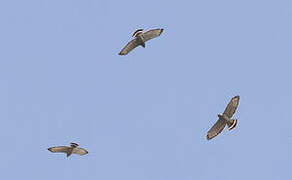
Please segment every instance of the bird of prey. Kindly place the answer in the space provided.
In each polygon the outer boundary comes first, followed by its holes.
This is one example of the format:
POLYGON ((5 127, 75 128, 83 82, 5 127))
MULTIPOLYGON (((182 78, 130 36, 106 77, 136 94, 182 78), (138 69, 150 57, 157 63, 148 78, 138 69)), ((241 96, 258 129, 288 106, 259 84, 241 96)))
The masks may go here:
POLYGON ((145 42, 151 39, 158 37, 163 31, 163 29, 153 29, 148 31, 144 33, 143 30, 144 29, 138 29, 138 30, 134 32, 132 36, 135 39, 133 39, 120 51, 119 55, 125 55, 127 54, 133 49, 140 45, 145 48, 145 42))
POLYGON ((229 130, 231 130, 236 127, 237 123, 237 119, 231 119, 236 110, 238 106, 240 97, 238 96, 236 96, 232 98, 226 108, 223 114, 218 114, 218 118, 219 118, 215 124, 213 126, 208 132, 207 135, 207 139, 209 140, 213 138, 219 134, 223 130, 227 123, 227 125, 229 130))
POLYGON ((54 153, 59 152, 68 154, 67 155, 67 157, 71 155, 71 154, 75 154, 84 155, 88 153, 88 151, 82 148, 79 148, 77 143, 70 143, 70 147, 66 146, 59 146, 48 148, 48 150, 54 153))

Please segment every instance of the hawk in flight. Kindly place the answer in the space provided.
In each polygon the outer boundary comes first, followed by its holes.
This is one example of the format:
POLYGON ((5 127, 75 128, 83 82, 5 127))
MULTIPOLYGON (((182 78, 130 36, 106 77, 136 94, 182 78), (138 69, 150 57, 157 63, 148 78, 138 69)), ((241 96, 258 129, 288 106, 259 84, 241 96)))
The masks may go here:
POLYGON ((209 140, 213 138, 219 134, 223 130, 227 123, 227 125, 229 130, 231 130, 236 127, 237 123, 237 119, 231 119, 236 110, 238 106, 240 97, 238 96, 236 96, 232 98, 226 108, 223 114, 218 114, 218 118, 219 118, 215 124, 213 126, 208 132, 207 135, 207 139, 209 140))
POLYGON ((133 39, 120 51, 119 55, 125 55, 129 53, 129 52, 135 48, 140 45, 145 48, 145 42, 151 39, 158 37, 163 31, 163 29, 153 29, 148 31, 144 33, 143 30, 144 29, 138 29, 138 30, 134 32, 132 36, 135 39, 133 39))
POLYGON ((75 154, 84 155, 88 153, 88 151, 82 148, 79 148, 77 143, 70 143, 70 147, 66 146, 59 146, 48 148, 48 150, 54 153, 59 152, 68 154, 67 155, 67 157, 71 155, 71 154, 75 154))

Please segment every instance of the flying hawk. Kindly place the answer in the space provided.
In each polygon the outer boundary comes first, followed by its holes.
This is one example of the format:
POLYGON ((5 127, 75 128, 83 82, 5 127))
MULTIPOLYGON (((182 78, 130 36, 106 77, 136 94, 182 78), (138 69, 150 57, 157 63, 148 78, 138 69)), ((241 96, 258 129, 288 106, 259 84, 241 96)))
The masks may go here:
POLYGON ((236 110, 238 106, 240 97, 238 96, 236 96, 231 99, 224 112, 222 113, 224 114, 218 114, 219 119, 218 120, 208 132, 207 135, 207 139, 209 140, 213 138, 219 134, 223 130, 227 123, 227 125, 229 130, 231 130, 236 127, 237 123, 237 119, 231 119, 236 110))
POLYGON ((148 31, 144 33, 143 34, 143 29, 138 29, 138 30, 134 32, 132 36, 134 39, 129 42, 120 52, 119 55, 125 55, 127 54, 133 49, 140 45, 145 48, 145 42, 151 39, 158 37, 163 31, 163 29, 153 29, 148 31))
POLYGON ((71 155, 71 154, 75 154, 84 155, 88 153, 88 151, 82 148, 79 148, 77 143, 70 143, 70 147, 66 146, 59 146, 48 148, 48 150, 54 153, 59 152, 68 154, 67 155, 67 157, 71 155))

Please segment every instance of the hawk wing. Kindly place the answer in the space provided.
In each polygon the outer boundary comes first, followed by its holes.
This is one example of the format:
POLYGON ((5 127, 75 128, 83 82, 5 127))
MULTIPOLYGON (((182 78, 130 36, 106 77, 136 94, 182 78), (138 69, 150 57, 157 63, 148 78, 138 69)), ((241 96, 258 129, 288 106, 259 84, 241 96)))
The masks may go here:
POLYGON ((222 113, 225 114, 227 117, 231 118, 232 118, 232 117, 236 110, 238 106, 240 97, 238 96, 236 96, 232 98, 226 108, 224 112, 222 113))
POLYGON ((64 146, 56 146, 58 147, 54 147, 48 148, 48 150, 54 153, 58 152, 67 153, 69 148, 70 147, 64 146))
POLYGON ((84 155, 88 153, 88 151, 82 148, 76 147, 78 148, 74 148, 72 153, 82 155, 84 155))
POLYGON ((160 36, 160 35, 163 31, 163 29, 152 29, 154 30, 150 30, 144 33, 143 36, 145 42, 156 37, 160 36))
POLYGON ((211 128, 208 132, 207 135, 207 139, 209 140, 213 138, 219 134, 220 133, 221 133, 224 128, 226 124, 226 122, 223 118, 219 118, 218 120, 211 128))
POLYGON ((119 55, 125 55, 129 53, 129 52, 135 48, 140 45, 140 44, 137 38, 136 38, 132 40, 120 51, 119 55))

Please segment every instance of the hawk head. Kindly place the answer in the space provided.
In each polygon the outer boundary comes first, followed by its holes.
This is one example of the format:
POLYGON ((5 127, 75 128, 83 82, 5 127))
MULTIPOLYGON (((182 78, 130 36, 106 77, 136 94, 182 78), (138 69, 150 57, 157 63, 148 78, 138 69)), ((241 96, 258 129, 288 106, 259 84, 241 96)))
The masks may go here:
POLYGON ((223 114, 218 114, 218 116, 217 114, 218 118, 223 118, 223 114))
POLYGON ((226 114, 218 114, 218 118, 221 118, 227 120, 229 119, 227 115, 226 117, 226 114))

